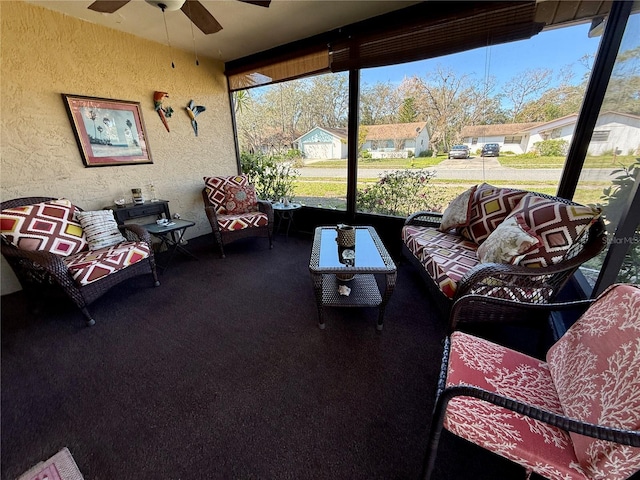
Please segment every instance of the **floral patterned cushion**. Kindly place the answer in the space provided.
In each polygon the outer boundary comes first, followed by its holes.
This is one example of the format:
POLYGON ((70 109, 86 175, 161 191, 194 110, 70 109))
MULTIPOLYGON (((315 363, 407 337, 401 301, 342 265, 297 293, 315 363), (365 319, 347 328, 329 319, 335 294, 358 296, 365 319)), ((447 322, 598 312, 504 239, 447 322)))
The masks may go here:
POLYGON ((89 250, 71 255, 63 259, 76 283, 82 286, 94 282, 115 272, 121 270, 146 258, 150 255, 150 250, 147 242, 124 242, 116 245, 96 250, 89 250))
POLYGON ((226 214, 226 198, 225 185, 243 186, 248 184, 248 177, 245 175, 237 175, 235 176, 226 176, 204 177, 205 187, 208 199, 212 206, 215 206, 217 214, 226 214))
MULTIPOLYGON (((565 415, 592 423, 633 430, 640 430, 640 286, 619 284, 609 287, 587 311, 547 353, 547 360, 565 415)), ((612 443, 572 433, 573 446, 580 466, 592 478, 623 479, 640 470, 640 449, 612 443)))
MULTIPOLYGON (((569 436, 565 431, 476 398, 461 396, 452 398, 447 408, 444 427, 456 435, 501 455, 549 479, 562 480, 577 479, 584 480, 588 478, 579 467, 569 436)), ((446 386, 461 385, 472 385, 549 411, 560 415, 564 415, 549 369, 544 362, 477 337, 461 332, 454 332, 451 337, 451 345, 446 386)))
POLYGON ((600 216, 600 211, 589 206, 575 205, 570 205, 550 199, 527 193, 522 199, 516 208, 511 212, 512 217, 518 215, 523 217, 526 223, 541 240, 539 247, 533 249, 522 256, 518 264, 530 267, 544 267, 561 262, 570 248, 600 216))
POLYGON ((77 209, 69 200, 61 199, 36 204, 6 209, 0 213, 0 228, 2 236, 15 246, 24 250, 39 250, 65 256, 87 249, 87 239, 80 224, 74 218, 77 209))
POLYGON ((461 228, 460 233, 466 238, 473 241, 479 245, 495 230, 512 211, 520 201, 527 193, 526 191, 504 188, 495 187, 488 184, 484 183, 477 187, 472 198, 471 211, 471 218, 468 226, 461 228))
POLYGON ((533 233, 524 220, 523 216, 519 214, 507 217, 487 238, 478 248, 477 253, 479 259, 481 263, 497 263, 518 264, 520 260, 525 253, 538 246, 541 242, 540 238, 533 233))
POLYGON ((477 188, 477 185, 470 188, 458 196, 448 205, 443 214, 441 224, 438 230, 446 232, 454 228, 458 228, 466 226, 469 224, 471 217, 471 200, 477 188))
POLYGON ((224 188, 226 197, 226 202, 225 206, 227 213, 231 215, 240 214, 258 211, 257 199, 254 186, 250 184, 239 186, 227 184, 224 188))

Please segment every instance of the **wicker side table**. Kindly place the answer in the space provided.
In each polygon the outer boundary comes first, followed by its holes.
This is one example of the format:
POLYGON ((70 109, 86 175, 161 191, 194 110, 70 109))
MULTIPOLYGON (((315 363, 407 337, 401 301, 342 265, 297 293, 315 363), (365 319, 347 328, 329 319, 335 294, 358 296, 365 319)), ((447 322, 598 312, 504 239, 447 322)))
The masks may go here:
POLYGON ((316 227, 309 268, 311 274, 317 305, 319 319, 318 324, 321 329, 325 328, 323 313, 323 307, 379 307, 376 329, 382 331, 386 305, 395 287, 397 273, 396 266, 373 227, 356 227, 356 247, 346 255, 343 249, 338 246, 336 227, 316 227), (344 285, 350 289, 349 295, 340 294, 338 288, 344 285), (384 286, 379 286, 376 275, 384 275, 384 286), (345 281, 338 279, 352 276, 352 280, 345 281))

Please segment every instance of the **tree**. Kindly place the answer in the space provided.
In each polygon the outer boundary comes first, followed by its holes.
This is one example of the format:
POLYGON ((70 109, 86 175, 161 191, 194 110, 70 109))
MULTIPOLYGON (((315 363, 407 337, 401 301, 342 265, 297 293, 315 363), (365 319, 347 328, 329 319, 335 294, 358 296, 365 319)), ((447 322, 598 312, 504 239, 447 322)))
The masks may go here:
POLYGON ((510 113, 511 121, 516 122, 527 101, 532 100, 535 96, 540 94, 548 88, 552 79, 552 70, 539 68, 537 69, 529 69, 513 77, 503 88, 503 93, 505 97, 511 104, 510 113))
POLYGON ((635 48, 623 51, 617 56, 616 61, 609 83, 601 111, 614 110, 620 112, 636 115, 640 115, 640 70, 640 46, 635 48))
POLYGON ((441 151, 445 151, 458 140, 459 133, 463 126, 472 123, 476 117, 477 106, 475 100, 480 94, 474 86, 469 75, 458 75, 450 69, 438 65, 426 78, 414 77, 403 80, 403 89, 415 92, 416 103, 418 111, 426 117, 430 132, 430 142, 441 151))
POLYGON ((413 97, 408 97, 403 100, 398 116, 398 123, 411 123, 417 121, 418 115, 417 111, 415 107, 415 101, 413 97))
POLYGON ((365 85, 361 88, 360 103, 360 120, 361 124, 369 125, 393 123, 396 123, 396 116, 401 101, 399 97, 397 89, 389 82, 384 83, 380 82, 372 86, 365 85))

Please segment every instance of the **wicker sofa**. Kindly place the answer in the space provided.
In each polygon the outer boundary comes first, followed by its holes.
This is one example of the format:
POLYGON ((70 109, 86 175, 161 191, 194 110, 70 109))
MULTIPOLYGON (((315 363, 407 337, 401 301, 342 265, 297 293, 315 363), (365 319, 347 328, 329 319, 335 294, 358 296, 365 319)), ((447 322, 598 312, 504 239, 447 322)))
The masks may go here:
POLYGON ((115 285, 138 275, 151 274, 154 286, 160 285, 156 271, 155 261, 149 233, 139 225, 123 225, 118 227, 110 210, 84 212, 68 200, 49 197, 23 197, 0 203, 1 241, 1 251, 18 278, 32 309, 44 302, 50 292, 60 290, 75 303, 85 317, 88 326, 96 324, 87 306, 115 285))
POLYGON ((417 212, 407 218, 402 230, 402 255, 419 270, 443 314, 447 316, 454 302, 465 295, 472 294, 536 303, 547 303, 553 300, 567 281, 580 265, 600 252, 604 246, 606 234, 599 210, 560 198, 534 192, 497 187, 484 183, 469 189, 452 201, 444 213, 417 212))

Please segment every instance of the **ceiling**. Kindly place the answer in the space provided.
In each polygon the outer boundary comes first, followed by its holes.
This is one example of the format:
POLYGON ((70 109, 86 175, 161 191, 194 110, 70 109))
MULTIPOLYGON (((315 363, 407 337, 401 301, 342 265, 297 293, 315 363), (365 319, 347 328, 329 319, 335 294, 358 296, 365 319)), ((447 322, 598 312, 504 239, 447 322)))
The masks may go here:
MULTIPOLYGON (((208 35, 204 34, 192 24, 181 10, 165 12, 170 45, 175 48, 194 52, 194 39, 197 55, 216 59, 226 62, 321 33, 419 3, 419 1, 386 0, 356 0, 344 1, 314 0, 272 0, 269 9, 235 0, 199 0, 224 28, 220 32, 208 35)), ((167 40, 162 11, 142 0, 132 0, 114 13, 110 14, 100 13, 87 9, 94 0, 27 0, 27 2, 90 22, 165 44, 167 40)))

